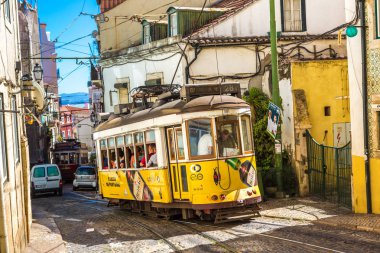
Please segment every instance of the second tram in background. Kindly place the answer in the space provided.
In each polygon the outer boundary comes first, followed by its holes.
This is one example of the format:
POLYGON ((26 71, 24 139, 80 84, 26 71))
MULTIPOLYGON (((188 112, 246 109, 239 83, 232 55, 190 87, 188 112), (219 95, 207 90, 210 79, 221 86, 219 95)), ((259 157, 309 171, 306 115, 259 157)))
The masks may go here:
POLYGON ((74 179, 74 174, 77 169, 80 165, 88 165, 88 151, 87 147, 74 139, 68 139, 63 142, 55 144, 54 149, 52 149, 52 156, 51 154, 53 164, 57 164, 61 172, 62 178, 63 180, 70 181, 74 179))
POLYGON ((106 198, 117 200, 122 208, 152 213, 169 218, 179 214, 185 219, 198 216, 202 219, 215 220, 216 223, 258 216, 258 203, 262 201, 258 185, 252 133, 250 106, 240 98, 240 85, 235 83, 207 85, 187 85, 177 90, 170 86, 140 87, 135 90, 133 95, 134 101, 127 110, 128 113, 116 116, 99 126, 93 135, 96 142, 99 171, 99 192, 106 198), (154 104, 147 101, 153 97, 158 97, 154 104))

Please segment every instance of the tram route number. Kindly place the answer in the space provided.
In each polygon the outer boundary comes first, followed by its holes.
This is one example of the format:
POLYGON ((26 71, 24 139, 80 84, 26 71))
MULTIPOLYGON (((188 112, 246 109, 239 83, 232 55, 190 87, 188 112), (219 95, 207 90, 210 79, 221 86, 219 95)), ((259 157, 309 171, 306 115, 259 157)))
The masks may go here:
POLYGON ((203 180, 203 174, 199 173, 195 174, 191 174, 190 179, 193 181, 199 180, 203 180))

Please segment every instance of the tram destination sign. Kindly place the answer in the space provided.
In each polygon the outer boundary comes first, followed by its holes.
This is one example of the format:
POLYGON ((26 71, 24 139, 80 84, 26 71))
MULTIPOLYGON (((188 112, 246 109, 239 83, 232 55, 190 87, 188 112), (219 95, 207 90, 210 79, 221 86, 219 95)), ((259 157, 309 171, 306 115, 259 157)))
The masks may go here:
POLYGON ((227 94, 235 95, 236 96, 240 98, 241 98, 241 94, 240 85, 239 83, 223 83, 221 84, 203 84, 185 85, 181 90, 181 97, 186 99, 189 100, 193 97, 212 95, 227 94))

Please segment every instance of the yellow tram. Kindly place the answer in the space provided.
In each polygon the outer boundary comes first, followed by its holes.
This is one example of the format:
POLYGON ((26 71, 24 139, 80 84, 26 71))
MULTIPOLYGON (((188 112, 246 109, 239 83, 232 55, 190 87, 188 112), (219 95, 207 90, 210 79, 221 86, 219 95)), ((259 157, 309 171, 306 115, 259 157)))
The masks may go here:
POLYGON ((250 106, 240 98, 240 85, 235 83, 224 83, 216 85, 185 85, 177 92, 169 88, 161 94, 142 89, 134 95, 134 99, 140 99, 141 103, 131 103, 127 113, 116 116, 99 126, 94 133, 99 169, 99 193, 105 198, 118 200, 121 207, 142 212, 153 212, 160 216, 168 217, 181 214, 185 219, 195 216, 212 219, 221 222, 238 217, 258 215, 258 204, 261 200, 257 177, 252 132, 250 106), (155 95, 157 99, 154 104, 146 101, 155 95))

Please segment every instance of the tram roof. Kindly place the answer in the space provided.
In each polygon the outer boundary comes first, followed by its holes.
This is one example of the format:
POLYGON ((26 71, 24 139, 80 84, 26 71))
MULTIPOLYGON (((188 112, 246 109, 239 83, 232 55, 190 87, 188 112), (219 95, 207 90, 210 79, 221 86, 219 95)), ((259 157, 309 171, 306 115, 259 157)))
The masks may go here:
POLYGON ((149 108, 132 114, 122 115, 116 118, 107 121, 99 125, 95 130, 95 132, 98 132, 122 126, 135 123, 146 120, 163 116, 174 114, 179 114, 204 111, 224 109, 236 108, 249 108, 249 105, 243 100, 239 98, 231 96, 225 95, 214 95, 210 96, 203 96, 192 100, 186 103, 186 101, 178 99, 164 104, 160 106, 149 108))

